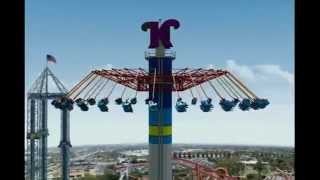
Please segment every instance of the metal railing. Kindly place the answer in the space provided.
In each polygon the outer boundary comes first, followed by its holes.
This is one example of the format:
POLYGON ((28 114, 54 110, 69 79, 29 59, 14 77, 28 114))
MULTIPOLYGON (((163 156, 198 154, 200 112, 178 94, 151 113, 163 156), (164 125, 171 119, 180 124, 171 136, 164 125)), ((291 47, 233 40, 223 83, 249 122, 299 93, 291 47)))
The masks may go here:
MULTIPOLYGON (((145 58, 146 59, 150 59, 148 58, 156 57, 156 52, 154 51, 146 51, 144 52, 145 58)), ((170 57, 174 59, 176 58, 176 53, 175 51, 165 50, 165 57, 170 57)))

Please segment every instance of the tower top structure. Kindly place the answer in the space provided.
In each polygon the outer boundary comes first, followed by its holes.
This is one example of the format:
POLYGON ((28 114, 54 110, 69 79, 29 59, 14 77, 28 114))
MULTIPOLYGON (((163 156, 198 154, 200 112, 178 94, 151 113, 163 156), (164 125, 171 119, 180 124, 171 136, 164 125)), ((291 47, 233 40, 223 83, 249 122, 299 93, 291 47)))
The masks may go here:
POLYGON ((168 49, 172 47, 173 47, 173 45, 170 38, 170 28, 173 27, 174 29, 178 29, 180 26, 180 24, 178 20, 174 19, 169 19, 160 24, 162 22, 158 21, 149 21, 142 24, 141 29, 144 31, 148 31, 146 30, 150 29, 150 43, 148 48, 153 49, 157 48, 161 48, 161 44, 162 44, 164 49, 168 49))
POLYGON ((62 83, 53 73, 49 68, 50 67, 46 66, 40 75, 33 83, 28 91, 28 97, 31 98, 38 98, 43 97, 45 96, 49 98, 53 98, 60 97, 66 94, 67 94, 68 91, 62 83), (50 80, 50 78, 53 83, 49 83, 50 80))

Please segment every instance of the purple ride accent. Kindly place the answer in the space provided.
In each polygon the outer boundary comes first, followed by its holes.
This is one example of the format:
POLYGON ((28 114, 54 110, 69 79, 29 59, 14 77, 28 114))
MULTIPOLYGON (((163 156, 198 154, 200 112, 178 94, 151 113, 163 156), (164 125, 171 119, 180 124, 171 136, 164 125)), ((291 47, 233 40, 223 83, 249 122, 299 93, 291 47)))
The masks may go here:
POLYGON ((141 29, 144 31, 148 31, 146 30, 150 29, 150 41, 149 48, 155 48, 159 47, 160 44, 158 43, 161 41, 166 49, 173 47, 173 46, 170 40, 170 27, 174 27, 174 29, 178 29, 180 26, 180 22, 174 19, 168 19, 170 20, 166 20, 159 28, 159 22, 155 21, 145 22, 141 27, 141 29))

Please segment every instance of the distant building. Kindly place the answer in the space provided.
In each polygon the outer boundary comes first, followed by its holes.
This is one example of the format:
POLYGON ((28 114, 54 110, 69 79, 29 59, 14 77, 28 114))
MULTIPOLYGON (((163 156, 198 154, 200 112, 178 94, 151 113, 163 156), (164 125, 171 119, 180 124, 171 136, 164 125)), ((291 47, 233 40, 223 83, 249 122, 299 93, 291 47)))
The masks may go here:
POLYGON ((70 170, 70 172, 69 176, 70 180, 75 180, 85 176, 85 171, 81 170, 70 170))
MULTIPOLYGON (((287 180, 287 178, 286 177, 277 175, 278 176, 270 176, 265 178, 264 180, 287 180)), ((291 180, 292 180, 296 179, 293 177, 295 176, 291 177, 291 180)))
POLYGON ((140 150, 136 150, 128 151, 120 152, 120 154, 127 156, 135 156, 139 157, 144 156, 148 156, 149 154, 149 153, 148 149, 142 149, 140 150))
POLYGON ((118 157, 117 160, 117 162, 121 164, 122 163, 128 163, 129 159, 125 157, 118 157))
POLYGON ((192 148, 194 149, 186 149, 180 152, 183 152, 181 153, 187 152, 185 153, 192 152, 203 152, 203 149, 196 149, 192 148))
POLYGON ((249 160, 247 161, 239 161, 243 164, 248 165, 254 165, 259 161, 255 160, 249 160))

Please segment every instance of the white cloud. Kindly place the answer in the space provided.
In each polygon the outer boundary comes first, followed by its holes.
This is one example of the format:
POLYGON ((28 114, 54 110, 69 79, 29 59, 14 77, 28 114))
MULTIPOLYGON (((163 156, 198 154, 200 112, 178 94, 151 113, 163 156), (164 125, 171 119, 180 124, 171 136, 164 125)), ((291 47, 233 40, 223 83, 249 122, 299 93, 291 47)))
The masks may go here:
POLYGON ((208 69, 218 69, 215 65, 211 64, 210 64, 205 68, 208 69))
POLYGON ((256 72, 267 76, 275 76, 282 79, 286 81, 291 85, 294 83, 294 75, 291 73, 287 71, 280 69, 282 68, 278 65, 258 65, 254 67, 254 68, 256 72))
POLYGON ((96 69, 100 69, 99 70, 103 69, 108 70, 112 70, 110 69, 115 67, 111 64, 104 64, 106 65, 102 65, 96 66, 95 70, 96 69))
POLYGON ((276 104, 294 104, 294 74, 284 69, 279 66, 280 65, 272 64, 245 65, 239 63, 234 60, 226 60, 226 69, 233 73, 237 77, 251 90, 259 97, 264 97, 270 100, 272 106, 276 104))
POLYGON ((101 69, 110 70, 112 68, 113 68, 115 67, 111 64, 92 64, 89 66, 88 67, 87 71, 98 70, 103 70, 101 69))
POLYGON ((237 64, 234 60, 227 60, 226 65, 226 69, 234 73, 241 78, 243 78, 250 81, 254 81, 255 79, 255 74, 253 70, 253 69, 248 66, 244 65, 241 65, 237 64))
POLYGON ((291 86, 293 86, 294 82, 294 75, 288 71, 284 70, 278 65, 271 64, 255 65, 251 66, 243 65, 238 64, 235 60, 227 60, 226 65, 226 69, 232 72, 236 75, 238 76, 246 81, 251 81, 255 82, 260 81, 266 82, 267 81, 282 81, 286 82, 291 86))
POLYGON ((112 64, 111 64, 107 64, 104 69, 109 70, 114 67, 113 66, 112 64))

